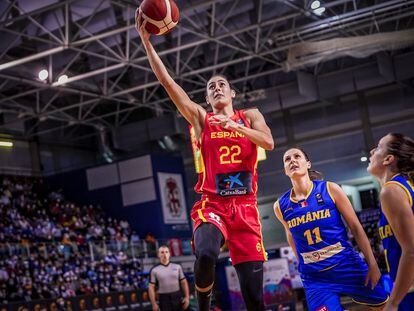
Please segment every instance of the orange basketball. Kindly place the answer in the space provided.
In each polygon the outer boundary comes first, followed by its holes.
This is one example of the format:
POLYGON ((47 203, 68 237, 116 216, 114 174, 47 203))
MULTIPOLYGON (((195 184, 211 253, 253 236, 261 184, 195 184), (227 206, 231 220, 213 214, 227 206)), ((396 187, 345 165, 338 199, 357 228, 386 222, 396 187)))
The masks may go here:
POLYGON ((179 18, 179 10, 176 4, 173 0, 145 0, 140 4, 140 9, 142 12, 142 17, 147 21, 145 29, 152 34, 158 35, 162 35, 166 34, 174 28, 178 24, 179 18))

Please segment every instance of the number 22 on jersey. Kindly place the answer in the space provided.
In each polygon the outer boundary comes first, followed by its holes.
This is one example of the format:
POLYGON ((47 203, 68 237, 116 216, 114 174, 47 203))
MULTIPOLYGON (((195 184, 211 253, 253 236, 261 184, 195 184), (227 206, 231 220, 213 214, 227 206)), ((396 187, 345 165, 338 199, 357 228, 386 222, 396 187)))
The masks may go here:
POLYGON ((233 164, 242 163, 242 160, 237 157, 241 154, 241 147, 237 145, 234 145, 230 147, 226 146, 222 146, 219 148, 220 156, 220 164, 233 164))

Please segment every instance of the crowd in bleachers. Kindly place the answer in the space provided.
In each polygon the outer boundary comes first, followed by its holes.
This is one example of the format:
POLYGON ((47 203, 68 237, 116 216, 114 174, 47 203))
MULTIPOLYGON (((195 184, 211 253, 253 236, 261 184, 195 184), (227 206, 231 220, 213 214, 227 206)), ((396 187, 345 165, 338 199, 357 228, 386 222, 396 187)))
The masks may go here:
MULTIPOLYGON (((139 259, 141 249, 134 255, 132 245, 142 245, 139 237, 130 227, 128 222, 107 217, 98 206, 81 206, 67 200, 61 191, 51 188, 39 178, 0 176, 0 304, 12 302, 54 298, 65 298, 74 296, 133 290, 147 288, 148 284, 147 275, 143 275, 139 259)), ((378 210, 360 212, 358 215, 371 243, 372 248, 381 268, 385 267, 377 231, 378 210)), ((182 241, 171 239, 169 244, 172 254, 183 255, 182 241)), ((155 250, 155 238, 149 233, 145 239, 149 248, 155 250)), ((351 241, 357 246, 351 235, 351 241)))
POLYGON ((131 230, 127 221, 120 221, 106 217, 98 206, 79 206, 66 200, 60 191, 51 191, 41 178, 11 177, 0 176, 0 303, 16 301, 64 297, 94 293, 106 293, 111 291, 130 290, 146 287, 146 279, 142 277, 139 259, 127 254, 128 245, 139 242, 139 236, 131 230), (105 250, 101 258, 94 257, 90 245, 104 245, 105 250), (107 250, 106 245, 112 246, 112 252, 107 250))

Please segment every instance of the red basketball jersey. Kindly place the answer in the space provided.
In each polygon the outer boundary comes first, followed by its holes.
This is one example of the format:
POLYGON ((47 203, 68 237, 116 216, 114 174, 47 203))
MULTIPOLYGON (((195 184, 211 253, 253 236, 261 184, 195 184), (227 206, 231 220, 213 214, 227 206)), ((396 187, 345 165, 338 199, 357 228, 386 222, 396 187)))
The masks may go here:
MULTIPOLYGON (((220 195, 221 197, 248 195, 256 194, 257 190, 257 145, 252 142, 242 134, 235 131, 225 129, 220 126, 211 126, 207 119, 215 114, 207 113, 204 124, 199 143, 199 147, 201 151, 203 167, 203 172, 199 174, 198 182, 194 190, 199 193, 220 195)), ((247 127, 251 127, 244 114, 244 110, 234 110, 235 114, 230 118, 234 121, 247 127)))

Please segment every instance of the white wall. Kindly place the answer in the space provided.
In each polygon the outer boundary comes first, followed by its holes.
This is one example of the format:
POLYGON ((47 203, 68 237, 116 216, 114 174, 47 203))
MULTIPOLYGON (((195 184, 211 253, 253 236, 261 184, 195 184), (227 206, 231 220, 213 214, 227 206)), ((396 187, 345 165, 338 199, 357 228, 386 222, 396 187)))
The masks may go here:
POLYGON ((361 211, 362 209, 361 199, 359 193, 358 188, 354 186, 345 185, 341 185, 342 188, 350 200, 353 206, 355 211, 361 211))

